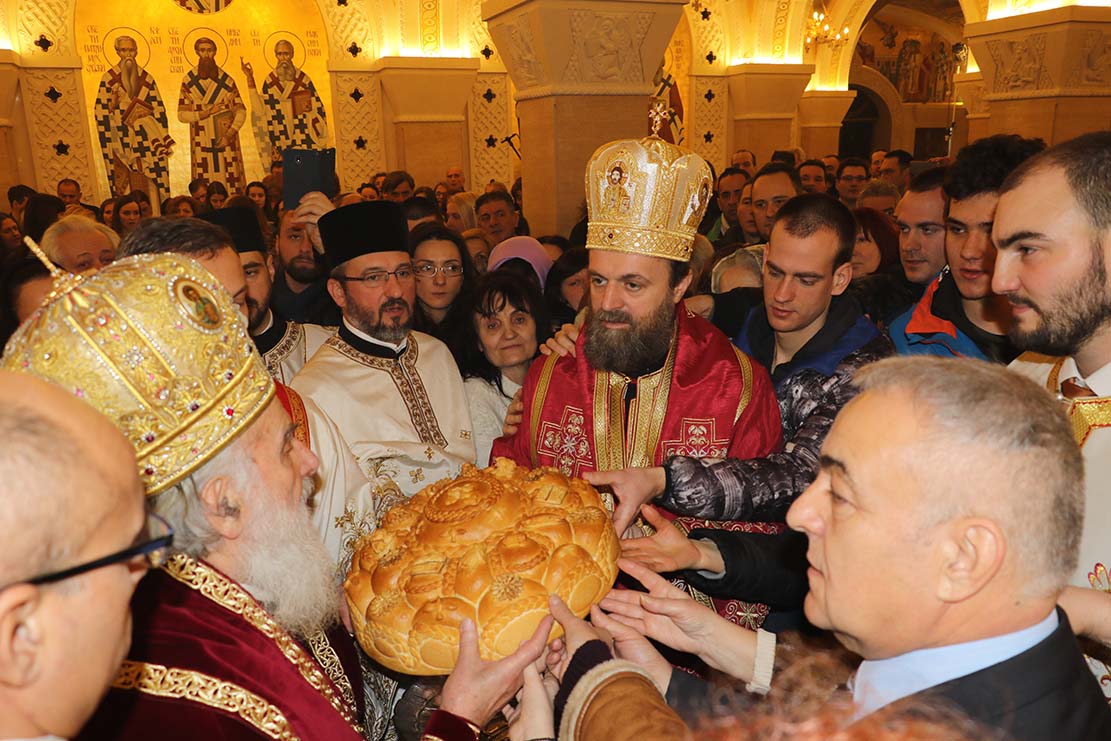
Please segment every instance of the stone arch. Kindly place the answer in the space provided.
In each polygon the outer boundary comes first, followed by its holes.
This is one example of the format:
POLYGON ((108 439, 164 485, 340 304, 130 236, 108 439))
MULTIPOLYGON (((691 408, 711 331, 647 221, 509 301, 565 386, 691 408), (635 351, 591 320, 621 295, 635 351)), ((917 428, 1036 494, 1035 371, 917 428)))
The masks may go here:
MULTIPOLYGON (((818 56, 815 78, 821 82, 824 89, 847 89, 855 54, 855 48, 864 25, 878 0, 834 0, 828 6, 828 14, 831 20, 831 26, 838 28, 849 27, 849 40, 835 53, 818 56)), ((965 25, 986 20, 987 0, 959 0, 965 25)), ((804 27, 807 20, 802 17, 801 21, 804 27)))
POLYGON ((897 90, 880 72, 872 68, 860 64, 852 65, 850 74, 846 84, 857 86, 872 94, 875 99, 882 103, 890 118, 890 146, 895 147, 904 146, 908 143, 904 141, 906 125, 902 102, 897 90))

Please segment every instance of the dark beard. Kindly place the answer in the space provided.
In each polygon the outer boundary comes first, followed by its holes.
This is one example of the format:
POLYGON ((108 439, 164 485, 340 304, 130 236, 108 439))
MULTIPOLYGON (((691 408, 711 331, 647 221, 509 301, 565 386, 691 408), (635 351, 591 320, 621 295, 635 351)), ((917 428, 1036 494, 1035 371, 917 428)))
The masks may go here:
POLYGON ((319 261, 314 259, 312 267, 306 267, 304 262, 300 261, 292 261, 284 266, 284 271, 289 277, 298 282, 304 284, 314 283, 324 274, 324 267, 319 261))
POLYGON ((260 307, 259 302, 248 296, 246 300, 248 311, 249 334, 252 336, 256 335, 266 321, 266 308, 260 307))
POLYGON ((198 59, 197 72, 200 79, 216 80, 219 73, 219 68, 214 58, 202 57, 198 59))
POLYGON ((374 339, 396 345, 400 344, 409 334, 412 324, 412 308, 406 300, 399 298, 391 299, 382 304, 376 311, 363 309, 351 300, 350 294, 347 294, 347 304, 344 310, 344 318, 356 328, 374 339), (385 310, 395 307, 404 308, 407 312, 407 316, 403 321, 391 320, 387 323, 383 321, 382 314, 385 310))
POLYGON ((1098 241, 1092 247, 1093 252, 1089 267, 1075 284, 1060 292, 1057 305, 1046 311, 1029 299, 1015 296, 1007 296, 1013 304, 1031 307, 1041 319, 1040 326, 1030 331, 1021 331, 1016 324, 1007 333, 1017 348, 1054 356, 1070 356, 1076 354, 1085 343, 1103 326, 1111 322, 1111 298, 1107 290, 1107 272, 1101 245, 1098 241))
POLYGON ((666 298, 648 318, 636 323, 627 312, 616 310, 593 311, 588 319, 583 351, 592 368, 619 373, 630 378, 636 378, 659 369, 664 363, 670 348, 675 325, 675 306, 666 298), (629 323, 630 328, 617 330, 607 328, 602 325, 604 321, 629 323))

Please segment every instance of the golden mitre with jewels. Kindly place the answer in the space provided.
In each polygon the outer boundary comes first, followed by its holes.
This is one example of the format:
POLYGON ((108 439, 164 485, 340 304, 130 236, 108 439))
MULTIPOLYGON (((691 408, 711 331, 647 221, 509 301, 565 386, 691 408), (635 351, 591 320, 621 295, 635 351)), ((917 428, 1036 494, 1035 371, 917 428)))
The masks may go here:
POLYGON ((255 419, 275 394, 274 384, 247 333, 246 320, 216 279, 192 259, 172 253, 126 257, 85 278, 60 274, 47 301, 12 335, 0 363, 7 370, 29 373, 59 385, 91 404, 120 428, 135 449, 140 476, 150 496, 177 483, 213 457, 255 419))
POLYGON ((689 261, 696 233, 712 195, 713 185, 710 167, 700 156, 653 135, 640 140, 619 140, 604 145, 595 151, 587 166, 586 183, 588 214, 587 248, 608 250, 658 257, 678 261, 689 261))

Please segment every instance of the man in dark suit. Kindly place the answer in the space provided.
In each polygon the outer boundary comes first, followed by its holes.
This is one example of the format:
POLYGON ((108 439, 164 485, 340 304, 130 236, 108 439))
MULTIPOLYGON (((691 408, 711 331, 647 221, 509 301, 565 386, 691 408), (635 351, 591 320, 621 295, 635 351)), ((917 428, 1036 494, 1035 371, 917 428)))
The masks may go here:
POLYGON ((809 536, 809 591, 804 606, 807 617, 864 659, 852 683, 855 714, 858 719, 883 708, 941 698, 950 701, 974 719, 1019 739, 1111 739, 1111 712, 1084 661, 1064 612, 1055 603, 1075 567, 1084 514, 1083 460, 1060 404, 1037 384, 986 363, 970 360, 894 358, 871 365, 855 377, 862 393, 844 407, 823 444, 820 475, 790 509, 787 523, 809 536))

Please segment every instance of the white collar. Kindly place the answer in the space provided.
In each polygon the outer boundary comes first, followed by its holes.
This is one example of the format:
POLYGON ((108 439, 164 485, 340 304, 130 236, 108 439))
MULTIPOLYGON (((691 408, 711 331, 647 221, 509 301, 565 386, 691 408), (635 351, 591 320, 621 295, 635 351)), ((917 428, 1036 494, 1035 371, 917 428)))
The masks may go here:
POLYGON ((854 719, 859 719, 893 702, 1008 660, 1040 643, 1058 627, 1058 614, 1053 610, 1046 618, 1030 627, 1008 634, 969 642, 913 651, 891 658, 861 662, 853 681, 854 719))
POLYGON ((1090 389, 1100 397, 1111 397, 1111 362, 1105 365, 1086 377, 1080 375, 1073 357, 1067 357, 1062 364, 1058 377, 1058 384, 1070 378, 1079 378, 1090 389))
POLYGON ((342 322, 346 328, 356 336, 366 341, 389 349, 395 353, 400 354, 407 346, 408 340, 408 336, 399 344, 394 344, 374 338, 352 326, 344 317, 342 322))

